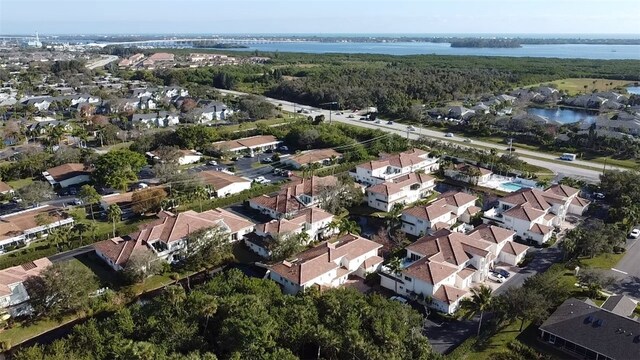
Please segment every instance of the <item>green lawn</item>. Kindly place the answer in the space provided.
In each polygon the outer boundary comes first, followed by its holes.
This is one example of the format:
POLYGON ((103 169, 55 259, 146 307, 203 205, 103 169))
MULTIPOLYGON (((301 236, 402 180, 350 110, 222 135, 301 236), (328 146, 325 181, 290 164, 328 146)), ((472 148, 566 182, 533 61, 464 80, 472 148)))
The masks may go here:
POLYGON ((74 320, 77 319, 77 315, 70 315, 65 317, 61 321, 53 320, 42 320, 32 324, 17 323, 11 328, 0 332, 0 341, 6 341, 10 347, 20 343, 40 334, 44 333, 74 320))
POLYGON ((25 178, 27 179, 22 179, 10 181, 7 182, 7 184, 13 188, 15 190, 19 189, 33 182, 33 178, 25 178))
POLYGON ((614 267, 621 260, 625 253, 619 254, 603 254, 590 259, 591 258, 581 258, 580 261, 581 264, 590 268, 601 269, 610 269, 614 267))

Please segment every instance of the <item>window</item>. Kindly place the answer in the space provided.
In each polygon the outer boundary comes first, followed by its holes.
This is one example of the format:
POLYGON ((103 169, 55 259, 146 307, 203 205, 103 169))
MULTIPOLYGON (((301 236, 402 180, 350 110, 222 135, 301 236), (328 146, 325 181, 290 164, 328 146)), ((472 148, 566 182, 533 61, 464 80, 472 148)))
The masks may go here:
POLYGON ((406 276, 404 276, 404 279, 408 281, 412 281, 412 279, 410 277, 406 276))
POLYGON ((552 344, 555 344, 556 338, 556 336, 552 334, 550 334, 548 342, 552 344))

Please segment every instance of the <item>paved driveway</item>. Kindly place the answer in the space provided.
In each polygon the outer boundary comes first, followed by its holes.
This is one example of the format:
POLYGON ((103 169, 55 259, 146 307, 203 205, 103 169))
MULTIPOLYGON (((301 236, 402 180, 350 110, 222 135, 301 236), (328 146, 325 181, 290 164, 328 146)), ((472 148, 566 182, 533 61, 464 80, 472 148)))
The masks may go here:
POLYGON ((504 284, 495 290, 494 295, 498 295, 504 292, 509 288, 522 286, 526 279, 540 272, 547 270, 552 264, 560 262, 562 259, 562 252, 555 243, 553 247, 537 249, 533 248, 529 252, 535 252, 535 258, 524 268, 523 268, 517 273, 511 275, 504 284))

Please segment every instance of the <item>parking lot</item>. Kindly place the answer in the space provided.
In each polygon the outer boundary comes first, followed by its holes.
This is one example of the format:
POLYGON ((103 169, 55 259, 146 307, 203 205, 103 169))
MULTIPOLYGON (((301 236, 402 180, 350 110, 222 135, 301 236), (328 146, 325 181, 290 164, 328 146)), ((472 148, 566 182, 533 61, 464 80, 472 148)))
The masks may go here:
POLYGON ((519 269, 518 267, 508 265, 504 264, 496 264, 494 270, 500 273, 505 273, 509 275, 507 276, 502 275, 502 282, 497 281, 497 276, 490 273, 488 278, 485 280, 484 284, 490 287, 494 291, 509 282, 514 274, 518 273, 519 269))

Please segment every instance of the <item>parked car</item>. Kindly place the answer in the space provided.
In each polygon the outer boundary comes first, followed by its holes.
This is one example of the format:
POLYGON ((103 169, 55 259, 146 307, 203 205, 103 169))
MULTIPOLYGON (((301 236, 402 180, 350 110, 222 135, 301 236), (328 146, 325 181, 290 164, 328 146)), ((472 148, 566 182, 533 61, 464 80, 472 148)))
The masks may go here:
POLYGON ((13 197, 11 201, 13 203, 18 204, 23 202, 23 200, 21 198, 17 197, 13 197))
POLYGON ((495 273, 499 274, 500 275, 506 279, 509 278, 510 274, 507 270, 503 269, 495 269, 495 273))
POLYGON ((217 161, 213 160, 210 160, 208 163, 208 165, 215 166, 219 165, 218 164, 217 161))
POLYGON ((605 198, 605 195, 601 193, 594 193, 593 196, 595 199, 602 200, 605 198))
POLYGON ((454 134, 452 133, 447 133, 446 132, 445 137, 452 138, 454 137, 454 134))
POLYGON ((389 298, 391 301, 395 301, 399 302, 403 304, 407 304, 408 302, 408 300, 400 296, 393 296, 389 298))
POLYGON ((503 283, 505 280, 505 278, 501 275, 494 272, 490 272, 488 277, 489 279, 498 283, 503 283))
POLYGON ((260 161, 265 164, 272 163, 273 161, 271 157, 267 157, 265 158, 264 158, 260 161))
POLYGON ((263 184, 270 183, 271 181, 262 176, 260 176, 256 178, 255 177, 254 182, 261 184, 263 184))
POLYGON ((70 187, 69 190, 69 194, 72 195, 76 195, 78 193, 78 189, 75 187, 70 187))
POLYGON ((629 234, 629 238, 638 239, 636 238, 640 237, 640 229, 633 229, 629 234))
POLYGON ((289 151, 289 148, 286 146, 281 146, 277 149, 280 151, 289 151))
POLYGON ((80 199, 77 198, 73 200, 73 205, 74 205, 78 206, 83 205, 83 201, 80 199))

